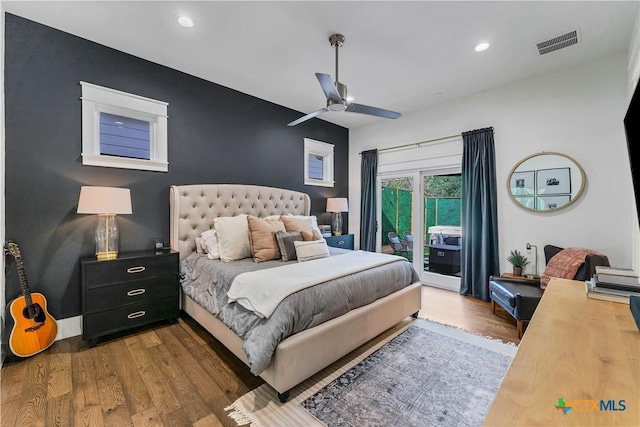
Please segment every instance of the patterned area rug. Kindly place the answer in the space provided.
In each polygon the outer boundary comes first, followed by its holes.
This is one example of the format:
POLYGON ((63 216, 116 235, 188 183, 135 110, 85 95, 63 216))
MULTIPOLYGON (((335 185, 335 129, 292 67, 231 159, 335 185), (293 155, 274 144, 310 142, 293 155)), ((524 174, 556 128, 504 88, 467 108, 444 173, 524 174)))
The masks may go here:
POLYGON ((359 426, 480 426, 518 347, 475 335, 455 328, 420 319, 399 326, 322 371, 292 390, 290 400, 284 404, 279 403, 276 393, 269 385, 264 385, 242 397, 229 407, 230 415, 239 425, 251 423, 251 426, 359 426))

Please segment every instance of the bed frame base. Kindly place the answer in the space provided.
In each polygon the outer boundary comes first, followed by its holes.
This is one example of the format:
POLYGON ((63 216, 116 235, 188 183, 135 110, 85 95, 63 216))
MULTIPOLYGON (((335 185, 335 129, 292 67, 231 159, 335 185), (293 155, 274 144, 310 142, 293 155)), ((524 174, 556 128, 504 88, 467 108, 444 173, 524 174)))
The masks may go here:
MULTIPOLYGON (((415 315, 421 308, 421 283, 414 284, 365 306, 355 309, 344 315, 307 330, 298 333, 284 340, 278 345, 270 364, 260 375, 265 381, 279 393, 280 400, 288 398, 288 391, 301 382, 398 323, 410 315, 415 315)), ((242 348, 243 342, 234 332, 185 294, 183 294, 182 309, 206 329, 241 360, 248 365, 248 360, 242 348)))

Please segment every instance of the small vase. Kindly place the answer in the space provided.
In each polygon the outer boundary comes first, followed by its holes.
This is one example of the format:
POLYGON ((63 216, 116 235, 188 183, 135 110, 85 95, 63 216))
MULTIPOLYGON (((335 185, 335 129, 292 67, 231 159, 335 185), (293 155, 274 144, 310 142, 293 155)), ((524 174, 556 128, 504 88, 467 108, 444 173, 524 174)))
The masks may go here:
POLYGON ((513 274, 516 276, 522 276, 523 270, 523 268, 522 267, 518 267, 514 266, 513 269, 513 274))

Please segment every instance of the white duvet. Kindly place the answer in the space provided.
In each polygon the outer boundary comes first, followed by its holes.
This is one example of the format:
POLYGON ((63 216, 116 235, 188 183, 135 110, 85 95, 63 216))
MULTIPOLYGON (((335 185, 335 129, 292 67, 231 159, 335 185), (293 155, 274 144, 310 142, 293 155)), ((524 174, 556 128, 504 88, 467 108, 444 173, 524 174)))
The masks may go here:
POLYGON ((282 300, 291 294, 315 285, 378 266, 399 261, 405 261, 405 258, 393 255, 362 251, 355 251, 346 254, 256 271, 239 274, 234 280, 227 294, 230 303, 234 301, 263 318, 269 318, 282 300))

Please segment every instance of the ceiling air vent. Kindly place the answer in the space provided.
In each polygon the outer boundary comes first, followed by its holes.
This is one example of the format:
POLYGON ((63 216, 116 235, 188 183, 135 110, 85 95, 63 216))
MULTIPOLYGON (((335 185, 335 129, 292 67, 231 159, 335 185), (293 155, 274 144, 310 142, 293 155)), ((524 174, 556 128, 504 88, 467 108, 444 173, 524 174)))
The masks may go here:
POLYGON ((559 36, 558 36, 542 42, 537 43, 536 45, 539 55, 542 55, 565 48, 580 42, 580 34, 579 30, 575 30, 559 36))

